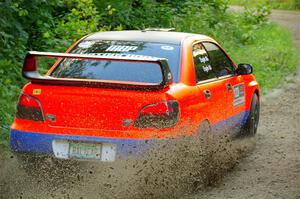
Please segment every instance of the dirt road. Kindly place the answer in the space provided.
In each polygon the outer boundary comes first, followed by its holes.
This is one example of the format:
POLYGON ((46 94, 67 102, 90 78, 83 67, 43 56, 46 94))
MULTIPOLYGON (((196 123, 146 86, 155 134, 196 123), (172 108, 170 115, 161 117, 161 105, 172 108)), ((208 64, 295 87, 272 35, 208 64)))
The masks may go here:
MULTIPOLYGON (((176 197, 180 195, 186 183, 194 184, 200 180, 218 180, 226 172, 225 178, 212 187, 205 188, 203 192, 187 196, 187 198, 289 198, 300 199, 300 66, 297 76, 289 78, 283 88, 276 90, 263 98, 262 102, 261 119, 256 141, 256 146, 253 150, 253 140, 248 140, 246 145, 238 144, 239 150, 252 151, 243 159, 238 159, 245 155, 236 152, 235 148, 223 149, 223 145, 218 143, 219 148, 212 149, 218 155, 212 160, 209 154, 204 154, 196 149, 193 154, 187 157, 186 154, 175 151, 175 159, 166 163, 157 159, 150 164, 144 161, 139 163, 130 165, 135 169, 136 179, 130 179, 132 176, 128 164, 118 170, 111 166, 97 168, 92 166, 84 167, 78 173, 78 168, 74 167, 55 168, 51 167, 52 162, 46 162, 46 167, 39 168, 31 167, 32 171, 42 170, 41 175, 33 177, 27 174, 23 169, 19 167, 15 157, 8 152, 0 151, 0 198, 115 198, 113 197, 102 197, 105 191, 116 193, 119 198, 124 198, 124 194, 132 195, 137 194, 135 198, 170 198, 177 191, 176 197), (240 161, 228 174, 226 169, 230 169, 235 165, 236 161, 240 161), (202 160, 208 160, 209 164, 201 165, 202 160), (209 170, 212 175, 202 176, 204 170, 206 175, 209 170), (176 175, 171 169, 177 166, 176 175), (197 159, 193 157, 201 155, 202 159, 197 159), (173 187, 172 189, 164 193, 168 187, 173 187), (167 179, 171 181, 162 182, 167 179), (188 176, 190 173, 193 177, 188 176)), ((272 19, 284 25, 293 31, 294 38, 300 54, 300 13, 283 11, 273 11, 272 19)), ((181 147, 185 145, 180 143, 181 147)))
MULTIPOLYGON (((228 173, 222 183, 218 186, 192 197, 193 198, 234 198, 238 199, 243 198, 295 198, 300 199, 300 67, 298 67, 297 77, 288 78, 288 82, 281 89, 277 89, 265 97, 262 102, 261 118, 258 133, 256 137, 256 146, 251 155, 241 160, 233 172, 228 173)), ((273 11, 271 19, 289 28, 293 33, 295 44, 300 53, 300 12, 278 11, 273 11)))

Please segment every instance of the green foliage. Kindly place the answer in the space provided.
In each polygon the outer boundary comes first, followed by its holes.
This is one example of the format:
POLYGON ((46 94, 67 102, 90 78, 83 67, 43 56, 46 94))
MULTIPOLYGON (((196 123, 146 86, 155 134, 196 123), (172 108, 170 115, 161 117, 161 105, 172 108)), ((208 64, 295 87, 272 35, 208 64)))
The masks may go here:
MULTIPOLYGON (((0 2, 0 11, 1 15, 0 22, 0 59, 8 58, 10 59, 14 59, 15 55, 19 55, 24 53, 26 43, 28 38, 28 34, 24 29, 20 20, 18 19, 22 18, 18 15, 23 15, 24 11, 23 10, 18 8, 18 4, 11 1, 6 1, 4 2, 0 2), (15 52, 12 52, 12 49, 15 49, 15 52)), ((18 56, 19 59, 22 56, 18 56)))
POLYGON ((267 22, 267 18, 271 13, 271 8, 265 4, 261 4, 254 8, 245 8, 244 15, 244 21, 242 21, 246 24, 254 25, 259 24, 257 25, 267 22))
POLYGON ((258 29, 254 30, 253 34, 255 34, 257 38, 253 43, 246 45, 241 46, 233 43, 225 43, 226 48, 233 59, 237 61, 237 63, 249 63, 253 64, 254 68, 254 73, 261 86, 262 92, 264 92, 279 85, 286 76, 295 72, 298 61, 297 52, 295 48, 292 44, 292 39, 290 33, 285 29, 275 24, 269 24, 258 29), (281 45, 284 43, 286 45, 281 45))
POLYGON ((7 142, 8 136, 8 130, 14 116, 15 108, 16 104, 15 103, 18 97, 20 90, 20 84, 24 84, 26 82, 22 78, 20 74, 21 72, 20 68, 14 66, 16 65, 12 62, 12 61, 3 59, 4 60, 0 60, 0 77, 1 75, 0 82, 0 143, 1 145, 3 139, 7 142))
POLYGON ((188 0, 183 4, 181 9, 179 10, 177 15, 175 15, 174 20, 176 29, 180 31, 200 33, 200 32, 204 34, 212 35, 215 30, 222 25, 227 22, 228 16, 226 10, 228 8, 226 0, 200 0, 202 1, 196 0, 188 0))
POLYGON ((65 13, 61 16, 55 20, 55 26, 51 29, 49 29, 43 33, 43 41, 45 41, 45 46, 47 46, 47 50, 53 50, 62 52, 73 43, 79 39, 83 36, 88 34, 92 32, 110 30, 110 27, 102 26, 100 28, 99 24, 101 20, 101 16, 95 6, 92 0, 73 0, 69 1, 66 1, 65 4, 66 9, 70 12, 65 13))
POLYGON ((102 1, 94 1, 100 13, 105 13, 102 14, 103 20, 101 24, 103 26, 109 26, 113 29, 120 29, 117 27, 121 27, 125 29, 143 29, 149 27, 170 27, 172 19, 172 7, 167 3, 159 3, 158 1, 150 0, 126 0, 122 1, 116 0, 109 0, 104 2, 102 1))
POLYGON ((264 4, 259 5, 257 8, 247 8, 243 14, 236 13, 232 13, 227 11, 228 6, 227 1, 223 0, 216 0, 212 1, 206 0, 202 0, 202 3, 197 4, 195 0, 193 1, 189 0, 184 4, 183 8, 179 14, 175 15, 175 26, 177 30, 182 31, 200 33, 209 35, 214 37, 221 41, 224 40, 228 40, 228 38, 236 43, 241 44, 241 45, 253 42, 256 38, 256 34, 253 34, 253 30, 254 31, 265 25, 268 21, 267 19, 271 12, 270 7, 264 4))
POLYGON ((271 8, 276 9, 280 9, 295 10, 299 10, 300 8, 300 0, 230 0, 230 2, 231 4, 240 5, 248 7, 255 7, 260 4, 266 4, 270 6, 271 8))
POLYGON ((268 23, 268 18, 271 13, 271 8, 268 6, 264 4, 260 4, 255 8, 245 8, 245 10, 241 17, 240 23, 239 24, 240 30, 240 34, 236 35, 241 35, 241 39, 243 43, 252 42, 257 39, 258 39, 256 34, 253 34, 255 30, 259 29, 268 23))
MULTIPOLYGON (((289 33, 277 26, 269 23, 267 19, 270 13, 270 7, 261 0, 256 0, 252 2, 260 2, 259 6, 246 8, 245 12, 240 14, 228 12, 228 0, 105 0, 54 0, 50 1, 44 0, 5 0, 0 3, 0 76, 0 144, 8 140, 8 130, 13 118, 16 102, 21 88, 26 82, 21 76, 22 61, 27 50, 63 52, 73 43, 84 35, 99 31, 130 29, 142 29, 150 27, 175 27, 177 31, 200 33, 210 35, 220 42, 238 62, 252 63, 255 68, 255 73, 263 89, 268 89, 275 86, 289 73, 295 70, 296 62, 296 56, 289 33)), ((43 60, 41 71, 45 72, 51 63, 49 60, 43 60)), ((299 6, 299 0, 294 0, 295 4, 299 6)))

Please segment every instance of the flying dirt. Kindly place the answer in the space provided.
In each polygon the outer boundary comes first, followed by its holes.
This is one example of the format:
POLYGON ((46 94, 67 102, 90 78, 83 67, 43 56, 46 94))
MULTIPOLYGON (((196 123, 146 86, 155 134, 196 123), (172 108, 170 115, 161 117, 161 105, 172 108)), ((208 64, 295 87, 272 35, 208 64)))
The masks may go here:
POLYGON ((122 160, 112 163, 83 162, 54 160, 49 158, 37 158, 34 163, 29 161, 26 165, 20 164, 15 156, 6 154, 6 158, 2 160, 1 177, 1 198, 170 198, 177 198, 197 192, 207 187, 219 183, 226 172, 231 169, 237 164, 239 159, 254 149, 255 144, 251 138, 233 141, 226 136, 216 136, 207 143, 202 139, 189 138, 175 139, 171 139, 157 146, 138 160, 134 159, 122 160))

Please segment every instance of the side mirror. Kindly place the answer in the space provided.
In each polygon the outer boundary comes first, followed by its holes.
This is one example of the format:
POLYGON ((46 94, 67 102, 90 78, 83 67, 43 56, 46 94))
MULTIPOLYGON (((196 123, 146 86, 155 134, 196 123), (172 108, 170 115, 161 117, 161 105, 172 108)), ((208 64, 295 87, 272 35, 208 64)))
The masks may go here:
POLYGON ((239 75, 245 75, 252 74, 253 72, 253 68, 251 64, 239 64, 237 70, 236 68, 236 73, 239 75))

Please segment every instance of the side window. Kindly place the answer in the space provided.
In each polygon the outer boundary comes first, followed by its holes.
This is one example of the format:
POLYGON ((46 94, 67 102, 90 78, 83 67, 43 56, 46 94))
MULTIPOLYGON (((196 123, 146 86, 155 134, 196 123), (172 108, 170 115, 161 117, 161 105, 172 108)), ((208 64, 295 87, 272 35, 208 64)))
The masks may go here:
POLYGON ((212 43, 207 42, 203 43, 203 44, 208 53, 211 65, 217 77, 225 76, 227 75, 234 74, 234 69, 233 64, 231 61, 223 51, 216 45, 212 43))
POLYGON ((201 43, 197 43, 193 45, 193 58, 196 76, 196 80, 197 82, 209 79, 214 78, 216 77, 214 71, 213 73, 212 67, 210 63, 209 57, 204 47, 201 43))

